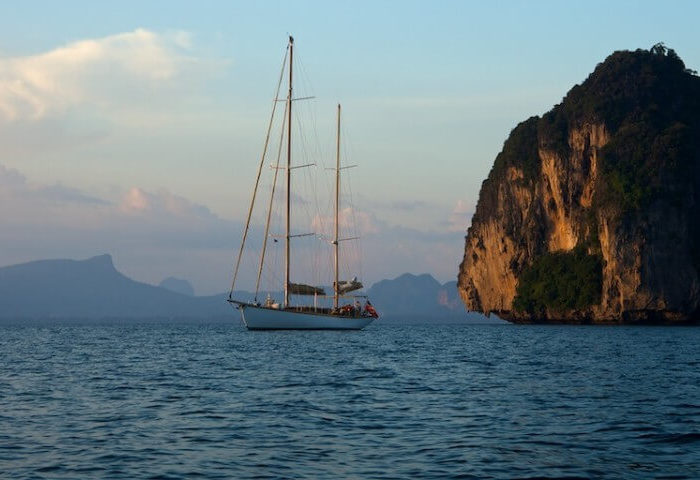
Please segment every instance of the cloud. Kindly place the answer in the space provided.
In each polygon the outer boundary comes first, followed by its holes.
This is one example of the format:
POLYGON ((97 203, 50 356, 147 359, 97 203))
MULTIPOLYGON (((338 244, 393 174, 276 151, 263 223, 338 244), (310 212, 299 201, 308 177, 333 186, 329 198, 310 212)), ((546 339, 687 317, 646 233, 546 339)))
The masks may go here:
MULTIPOLYGON (((19 171, 0 165, 0 222, 4 226, 0 231, 0 265, 50 257, 84 257, 101 252, 124 253, 122 261, 137 278, 150 280, 156 283, 166 277, 178 272, 173 269, 204 252, 219 251, 220 261, 229 257, 240 236, 240 224, 216 216, 207 207, 165 190, 152 192, 136 187, 117 193, 114 199, 97 196, 64 185, 47 185, 31 182, 19 171), (178 256, 183 257, 180 264, 171 260, 178 256), (150 256, 146 261, 140 258, 145 255, 150 256)), ((213 269, 228 270, 228 265, 200 265, 198 271, 181 272, 198 282, 213 269)), ((260 235, 256 230, 252 235, 253 241, 259 241, 260 235)))
POLYGON ((470 202, 460 199, 459 199, 448 219, 448 223, 447 227, 450 232, 466 232, 471 222, 471 219, 474 212, 474 206, 470 202))
POLYGON ((390 203, 391 208, 399 210, 410 211, 416 211, 416 210, 432 208, 433 206, 427 202, 420 200, 398 200, 390 203))
POLYGON ((0 165, 0 186, 4 187, 12 192, 12 196, 29 198, 54 204, 79 203, 84 204, 107 205, 111 202, 86 194, 79 190, 59 184, 49 185, 40 185, 28 183, 26 177, 17 170, 0 165))
MULTIPOLYGON (((406 272, 419 273, 430 273, 439 279, 452 279, 456 274, 463 250, 464 234, 463 230, 449 229, 446 222, 439 228, 418 229, 390 223, 366 211, 347 208, 341 211, 339 217, 341 228, 346 232, 340 236, 353 236, 358 234, 361 238, 356 246, 353 241, 344 248, 348 250, 344 255, 351 257, 359 264, 355 266, 349 265, 351 275, 360 275, 368 286, 373 282, 387 278, 392 278, 406 272)), ((333 218, 317 215, 312 222, 312 228, 327 238, 332 238, 333 218)), ((420 201, 397 202, 401 210, 432 209, 436 206, 420 201)), ((461 212, 468 210, 468 203, 459 201, 454 211, 461 212)))
POLYGON ((0 164, 0 186, 13 187, 22 186, 26 184, 26 177, 18 171, 14 169, 5 167, 4 165, 0 164))
POLYGON ((0 59, 0 119, 9 122, 39 120, 51 115, 62 113, 76 106, 86 106, 100 110, 121 110, 125 99, 134 102, 145 100, 191 69, 198 62, 185 54, 192 44, 190 35, 186 32, 177 32, 170 34, 160 34, 144 29, 137 30, 96 39, 80 40, 38 55, 0 59))
POLYGON ((31 194, 43 197, 45 200, 60 203, 76 203, 100 205, 110 205, 111 203, 103 199, 88 195, 77 189, 61 185, 62 184, 56 184, 54 185, 45 186, 34 188, 31 192, 31 194))
MULTIPOLYGON (((45 185, 30 181, 19 171, 0 165, 0 246, 0 266, 44 258, 83 258, 106 252, 114 256, 117 267, 124 273, 138 280, 156 284, 170 275, 188 279, 200 294, 224 291, 231 280, 231 270, 242 232, 242 222, 220 218, 203 205, 164 189, 152 191, 137 186, 97 195, 64 185, 45 185)), ((343 243, 344 273, 360 276, 366 285, 407 272, 432 274, 442 281, 455 277, 463 249, 463 231, 451 231, 445 227, 419 229, 396 225, 363 210, 345 208, 340 213, 341 237, 360 236, 360 240, 343 243)), ((262 228, 256 223, 251 229, 239 283, 241 288, 251 288, 257 271, 258 254, 262 243, 262 228)), ((320 252, 319 262, 328 260, 331 248, 311 246, 313 239, 295 241, 295 251, 303 255, 314 249, 320 252)), ((315 231, 332 238, 332 217, 315 216, 311 221, 315 231)), ((469 210, 467 202, 457 202, 454 212, 461 214, 469 210)), ((281 244, 267 244, 269 248, 280 250, 281 244)))
POLYGON ((459 263, 463 254, 464 243, 463 234, 439 230, 425 231, 413 228, 386 225, 383 230, 362 240, 364 252, 364 272, 367 278, 373 281, 394 277, 407 272, 418 274, 429 273, 441 281, 452 279, 456 276, 459 263))
POLYGON ((206 206, 196 204, 183 197, 173 194, 166 190, 161 190, 152 194, 137 187, 131 187, 123 196, 120 203, 120 211, 127 214, 148 215, 164 215, 178 217, 192 217, 213 218, 215 217, 206 206))
MULTIPOLYGON (((96 195, 68 186, 40 184, 32 181, 19 171, 0 165, 0 266, 47 258, 84 258, 104 253, 111 253, 119 270, 134 279, 156 284, 168 276, 186 278, 194 285, 198 294, 222 293, 230 284, 233 261, 241 239, 242 225, 240 221, 218 217, 206 206, 164 189, 152 191, 136 186, 125 189, 107 190, 104 194, 96 195)), ((244 257, 241 275, 241 288, 249 288, 257 270, 258 252, 262 243, 262 228, 257 224, 251 226, 248 236, 249 249, 244 257)))
MULTIPOLYGON (((339 227, 347 232, 357 232, 352 234, 364 235, 375 234, 379 232, 381 228, 381 223, 373 214, 349 207, 340 210, 338 216, 338 220, 339 227)), ((312 218, 311 227, 316 233, 323 235, 328 238, 332 238, 334 233, 334 217, 328 216, 317 215, 312 218)))

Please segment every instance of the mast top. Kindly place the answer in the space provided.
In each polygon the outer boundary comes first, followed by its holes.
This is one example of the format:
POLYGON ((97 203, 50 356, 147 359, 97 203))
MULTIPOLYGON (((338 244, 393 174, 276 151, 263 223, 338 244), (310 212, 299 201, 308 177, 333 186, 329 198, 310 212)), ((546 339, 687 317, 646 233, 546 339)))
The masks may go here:
POLYGON ((289 39, 289 43, 292 44, 294 43, 294 39, 290 34, 289 39))

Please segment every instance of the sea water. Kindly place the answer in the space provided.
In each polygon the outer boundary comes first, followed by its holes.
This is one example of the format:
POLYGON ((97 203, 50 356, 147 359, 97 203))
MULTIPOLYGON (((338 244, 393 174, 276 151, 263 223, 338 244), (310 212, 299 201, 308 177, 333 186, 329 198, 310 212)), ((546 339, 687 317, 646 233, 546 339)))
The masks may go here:
POLYGON ((0 326, 0 478, 33 478, 186 479, 195 478, 515 478, 550 477, 583 478, 700 478, 700 328, 683 328, 480 325, 387 325, 380 320, 361 332, 248 332, 234 320, 229 323, 0 326))

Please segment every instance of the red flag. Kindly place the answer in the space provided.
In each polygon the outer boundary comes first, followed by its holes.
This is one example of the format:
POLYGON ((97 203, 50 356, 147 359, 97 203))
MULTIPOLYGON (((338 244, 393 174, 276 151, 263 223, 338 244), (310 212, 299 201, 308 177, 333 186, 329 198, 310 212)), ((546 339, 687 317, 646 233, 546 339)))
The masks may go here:
POLYGON ((374 318, 378 318, 379 316, 378 314, 369 301, 367 301, 365 305, 365 312, 367 313, 374 318))

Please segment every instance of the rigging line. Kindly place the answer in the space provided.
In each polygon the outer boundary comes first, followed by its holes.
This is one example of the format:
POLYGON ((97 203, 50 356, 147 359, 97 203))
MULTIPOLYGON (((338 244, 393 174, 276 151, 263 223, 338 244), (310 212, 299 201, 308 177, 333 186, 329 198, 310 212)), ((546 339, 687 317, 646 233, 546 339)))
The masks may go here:
MULTIPOLYGON (((271 252, 268 246, 267 253, 267 260, 263 268, 263 276, 261 280, 263 287, 263 291, 267 290, 269 294, 279 292, 279 286, 283 284, 283 280, 279 273, 283 271, 282 253, 279 248, 272 248, 271 252)), ((282 195, 276 195, 274 199, 272 218, 270 224, 271 231, 283 231, 282 221, 282 217, 279 213, 283 207, 282 203, 284 199, 282 195)), ((278 241, 275 241, 272 246, 279 247, 278 241)))
MULTIPOLYGON (((355 239, 360 240, 362 239, 361 232, 361 226, 358 220, 358 213, 355 207, 354 194, 352 186, 352 182, 349 182, 348 188, 349 202, 352 207, 352 216, 353 230, 355 233, 355 239)), ((355 249, 353 253, 355 254, 358 272, 361 276, 362 272, 362 257, 359 253, 361 246, 358 242, 355 246, 354 244, 355 249)))
MULTIPOLYGON (((352 229, 354 233, 353 238, 357 240, 356 244, 351 252, 354 258, 359 277, 363 279, 363 272, 362 255, 360 255, 360 251, 362 251, 362 237, 360 231, 360 225, 358 221, 358 214, 355 207, 353 188, 352 188, 355 183, 350 177, 355 176, 349 171, 347 183, 346 181, 348 202, 350 209, 352 229)), ((343 144, 343 151, 345 152, 346 158, 353 156, 350 151, 351 145, 354 144, 350 141, 343 144)), ((351 138, 351 136, 344 127, 342 132, 347 138, 351 138)), ((358 165, 351 165, 345 168, 355 167, 358 165)))
MULTIPOLYGON (((302 161, 309 162, 312 160, 307 148, 308 142, 305 132, 305 121, 301 113, 296 116, 296 124, 295 133, 298 139, 297 144, 297 149, 298 157, 301 157, 302 161)), ((297 188, 296 191, 302 191, 302 194, 297 194, 295 201, 297 210, 303 210, 306 219, 309 215, 308 200, 302 195, 307 192, 307 188, 297 188)), ((308 187, 310 184, 310 169, 302 171, 302 175, 295 177, 296 187, 308 187)), ((292 169, 304 166, 316 165, 313 163, 308 163, 304 165, 293 166, 292 169)))
MULTIPOLYGON (((327 216, 329 208, 330 194, 328 190, 328 184, 325 180, 325 176, 317 175, 313 186, 314 202, 315 207, 314 218, 318 219, 319 228, 321 232, 326 232, 326 228, 324 216, 327 216), (325 188, 323 192, 320 192, 321 188, 318 185, 322 183, 325 188), (321 193, 323 193, 326 203, 322 203, 321 193)), ((312 121, 313 128, 312 132, 315 150, 315 154, 318 158, 322 169, 326 171, 326 153, 322 150, 318 132, 318 116, 313 116, 312 121)), ((321 265, 321 259, 319 258, 319 262, 321 265)))
MULTIPOLYGON (((303 108, 306 113, 309 114, 309 122, 306 122, 306 117, 302 116, 297 116, 298 126, 298 135, 302 140, 299 144, 301 148, 303 158, 316 162, 323 161, 324 157, 320 152, 317 127, 317 116, 312 114, 312 104, 306 104, 303 108)), ((311 221, 317 218, 322 230, 323 228, 323 217, 319 207, 321 203, 319 199, 318 175, 312 176, 310 172, 306 173, 303 177, 310 189, 313 201, 310 205, 316 206, 311 210, 308 203, 303 203, 302 208, 307 216, 311 221)), ((303 91, 309 91, 313 92, 313 88, 307 88, 305 85, 310 84, 303 65, 298 65, 297 69, 300 73, 303 91)), ((312 257, 312 261, 317 263, 321 260, 316 255, 312 257)))
MULTIPOLYGON (((260 178, 268 147, 270 135, 272 129, 277 102, 273 101, 272 111, 267 131, 260 163, 257 173, 256 181, 253 191, 242 240, 233 276, 231 287, 229 294, 229 299, 231 299, 237 278, 245 244, 248 232, 259 184, 260 178)), ((285 51, 282 66, 275 94, 273 98, 277 98, 279 93, 284 75, 287 58, 289 50, 289 45, 285 51)))
POLYGON ((285 109, 282 124, 276 162, 276 167, 274 171, 273 179, 270 198, 268 209, 262 249, 256 284, 254 301, 257 301, 261 277, 263 268, 267 245, 271 215, 277 180, 281 155, 282 151, 286 121, 287 105, 289 104, 285 104, 285 109))

